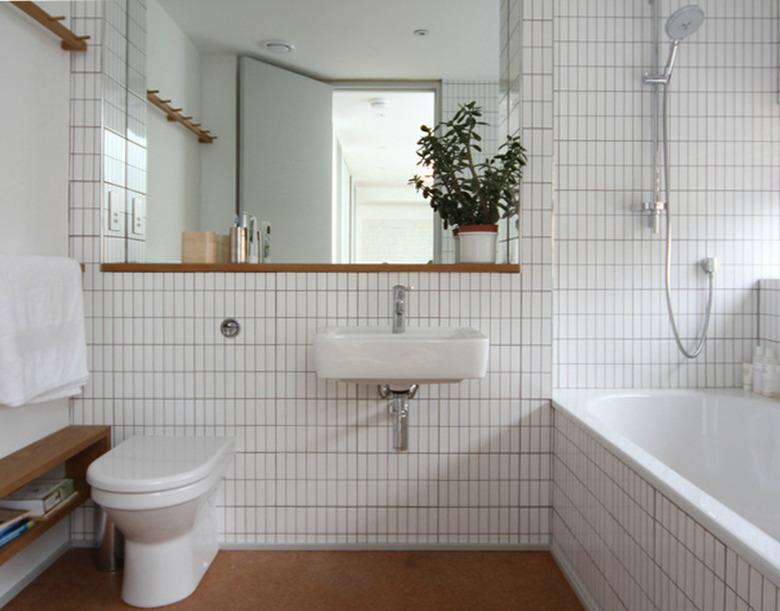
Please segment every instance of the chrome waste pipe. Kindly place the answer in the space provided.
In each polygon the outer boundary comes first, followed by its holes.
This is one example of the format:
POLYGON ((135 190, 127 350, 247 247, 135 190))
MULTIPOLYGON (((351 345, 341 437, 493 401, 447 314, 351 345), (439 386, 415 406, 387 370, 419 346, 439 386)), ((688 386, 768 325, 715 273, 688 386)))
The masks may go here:
POLYGON ((408 450, 409 442, 409 404, 416 394, 419 386, 416 383, 403 390, 399 390, 391 389, 389 385, 380 385, 378 389, 380 397, 389 400, 388 410, 393 420, 393 448, 398 451, 404 451, 408 450))

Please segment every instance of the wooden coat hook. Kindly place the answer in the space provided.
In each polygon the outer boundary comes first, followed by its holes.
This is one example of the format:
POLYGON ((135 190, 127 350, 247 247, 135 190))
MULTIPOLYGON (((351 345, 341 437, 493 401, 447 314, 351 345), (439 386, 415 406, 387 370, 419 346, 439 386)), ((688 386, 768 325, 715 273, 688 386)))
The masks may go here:
POLYGON ((205 130, 201 129, 201 123, 194 123, 191 121, 193 117, 184 115, 181 108, 171 106, 172 99, 164 99, 159 96, 159 90, 147 90, 147 99, 154 105, 161 110, 166 113, 167 120, 173 122, 179 122, 196 135, 200 143, 211 143, 218 138, 210 134, 209 130, 205 130))
POLYGON ((86 51, 87 47, 86 40, 90 39, 90 36, 79 36, 66 27, 61 22, 66 18, 63 16, 51 16, 45 11, 33 2, 21 1, 11 1, 12 4, 45 27, 56 35, 62 40, 61 46, 64 50, 71 51, 86 51))

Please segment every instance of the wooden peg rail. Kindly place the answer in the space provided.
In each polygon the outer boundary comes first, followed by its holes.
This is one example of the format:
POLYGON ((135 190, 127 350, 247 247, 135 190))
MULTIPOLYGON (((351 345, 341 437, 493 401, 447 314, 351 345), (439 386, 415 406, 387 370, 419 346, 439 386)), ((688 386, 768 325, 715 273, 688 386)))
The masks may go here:
POLYGON ((192 116, 185 116, 182 112, 183 108, 173 107, 170 99, 163 99, 158 95, 160 90, 147 90, 147 99, 155 106, 166 113, 168 121, 181 123, 183 125, 197 136, 200 143, 212 143, 218 136, 211 135, 209 131, 201 128, 201 124, 192 122, 192 116))
POLYGON ((33 2, 21 1, 12 1, 12 4, 45 27, 56 35, 62 40, 61 46, 64 50, 71 51, 87 51, 87 41, 91 36, 79 36, 66 27, 61 22, 66 18, 63 16, 51 16, 45 11, 33 2))

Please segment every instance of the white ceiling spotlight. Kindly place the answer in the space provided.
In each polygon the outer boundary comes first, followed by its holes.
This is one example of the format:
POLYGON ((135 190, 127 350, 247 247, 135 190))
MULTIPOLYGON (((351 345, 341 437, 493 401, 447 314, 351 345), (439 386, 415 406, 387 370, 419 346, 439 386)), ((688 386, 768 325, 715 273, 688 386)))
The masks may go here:
POLYGON ((425 37, 429 35, 429 29, 420 28, 413 31, 413 35, 419 37, 425 37))
POLYGON ((389 107, 390 102, 387 98, 378 97, 369 99, 369 103, 371 107, 377 110, 383 110, 389 107))
POLYGON ((292 42, 280 39, 272 39, 268 40, 264 40, 259 43, 261 47, 272 53, 279 54, 285 54, 293 52, 295 50, 295 46, 292 42))
POLYGON ((387 98, 379 97, 372 98, 368 101, 372 109, 376 110, 379 117, 385 117, 385 110, 390 106, 390 102, 387 98))

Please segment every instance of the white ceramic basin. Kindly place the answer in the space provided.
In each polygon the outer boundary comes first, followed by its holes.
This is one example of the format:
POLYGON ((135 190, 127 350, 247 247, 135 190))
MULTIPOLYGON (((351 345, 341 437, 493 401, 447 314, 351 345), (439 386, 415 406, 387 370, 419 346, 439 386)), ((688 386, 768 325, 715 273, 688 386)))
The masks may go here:
POLYGON ((477 330, 470 328, 439 327, 407 328, 404 333, 393 334, 389 327, 332 327, 318 330, 314 338, 314 364, 318 377, 352 382, 403 385, 426 383, 455 383, 464 379, 484 377, 487 366, 489 346, 488 338, 477 330))

